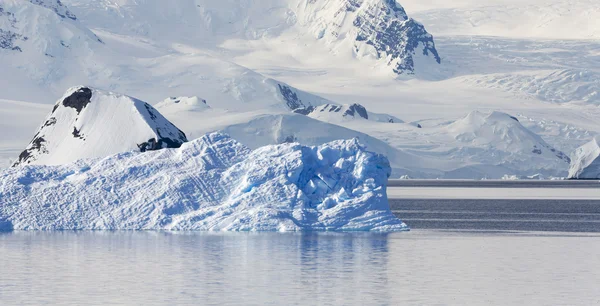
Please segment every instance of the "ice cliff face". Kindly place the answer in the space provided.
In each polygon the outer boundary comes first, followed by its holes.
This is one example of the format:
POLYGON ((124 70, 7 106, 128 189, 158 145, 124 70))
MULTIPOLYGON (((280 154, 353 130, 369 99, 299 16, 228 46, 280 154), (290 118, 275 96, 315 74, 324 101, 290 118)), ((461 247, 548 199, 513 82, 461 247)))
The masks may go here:
POLYGON ((134 98, 86 87, 71 88, 57 103, 28 146, 20 155, 15 165, 36 164, 52 165, 68 163, 83 158, 103 157, 108 155, 131 150, 145 151, 166 148, 175 148, 187 141, 185 134, 166 119, 150 105, 134 98))
POLYGON ((578 149, 574 152, 569 173, 569 179, 600 179, 600 146, 596 138, 578 149))
POLYGON ((416 68, 426 69, 426 67, 416 67, 417 58, 424 58, 426 63, 441 64, 441 59, 438 53, 432 36, 425 30, 424 26, 409 17, 402 6, 395 0, 335 0, 331 1, 305 0, 303 5, 308 9, 304 16, 305 22, 316 31, 318 38, 334 42, 342 42, 349 39, 356 54, 360 56, 370 56, 385 62, 397 74, 415 74, 416 68))
POLYGON ((224 134, 214 133, 184 144, 180 148, 141 153, 132 151, 101 159, 85 160, 62 166, 27 166, 0 171, 0 222, 5 230, 200 230, 217 231, 292 231, 315 230, 372 231, 388 231, 407 230, 406 226, 391 213, 386 194, 386 183, 391 170, 388 161, 384 156, 366 151, 356 140, 336 141, 316 147, 308 147, 293 143, 263 147, 252 151, 224 134))

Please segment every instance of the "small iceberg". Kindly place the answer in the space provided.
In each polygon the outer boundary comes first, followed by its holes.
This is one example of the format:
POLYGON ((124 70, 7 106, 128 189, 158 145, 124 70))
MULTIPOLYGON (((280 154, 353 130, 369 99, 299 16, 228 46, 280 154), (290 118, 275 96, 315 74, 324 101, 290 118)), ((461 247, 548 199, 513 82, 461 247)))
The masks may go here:
POLYGON ((579 148, 574 152, 569 172, 569 179, 600 179, 600 146, 597 139, 595 137, 593 140, 579 148))

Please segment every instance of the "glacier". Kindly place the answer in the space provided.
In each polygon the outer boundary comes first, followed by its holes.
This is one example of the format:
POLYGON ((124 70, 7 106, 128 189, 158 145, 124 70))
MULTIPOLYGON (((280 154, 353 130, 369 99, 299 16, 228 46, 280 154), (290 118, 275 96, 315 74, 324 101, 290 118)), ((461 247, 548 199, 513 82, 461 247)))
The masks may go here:
POLYGON ((392 214, 387 200, 386 187, 391 170, 388 160, 382 155, 366 151, 357 139, 331 142, 323 145, 310 147, 294 143, 267 146, 252 150, 223 133, 210 133, 176 148, 145 152, 131 151, 102 158, 80 160, 70 164, 54 166, 40 165, 28 165, 0 171, 0 230, 175 230, 222 231, 400 231, 409 230, 407 226, 392 214))

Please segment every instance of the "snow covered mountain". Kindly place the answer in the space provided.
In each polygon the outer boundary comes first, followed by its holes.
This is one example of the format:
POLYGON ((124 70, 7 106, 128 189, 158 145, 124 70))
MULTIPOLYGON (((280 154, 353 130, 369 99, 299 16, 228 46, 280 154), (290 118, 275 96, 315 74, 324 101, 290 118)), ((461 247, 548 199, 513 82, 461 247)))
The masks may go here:
POLYGON ((375 58, 386 63, 397 74, 414 74, 417 69, 428 69, 423 64, 427 62, 441 64, 441 59, 435 47, 433 37, 426 31, 424 26, 408 16, 403 7, 396 0, 346 0, 324 1, 303 0, 299 7, 305 8, 298 13, 300 20, 317 33, 317 38, 343 45, 352 45, 354 51, 358 57, 368 57, 375 58), (419 67, 420 63, 425 67, 419 67))
POLYGON ((75 15, 70 12, 59 0, 3 0, 0 4, 0 62, 3 68, 3 76, 12 75, 6 81, 16 86, 8 86, 2 90, 16 92, 23 91, 26 82, 31 82, 51 87, 57 84, 61 77, 78 70, 83 66, 91 67, 96 63, 88 62, 90 54, 96 49, 102 47, 103 43, 93 32, 79 23, 75 15))
POLYGON ((394 0, 339 0, 325 1, 303 0, 223 1, 201 0, 183 0, 172 2, 153 0, 136 1, 130 0, 98 1, 66 0, 90 26, 131 35, 142 35, 152 39, 182 42, 195 46, 210 44, 220 45, 228 39, 257 40, 279 39, 288 35, 309 37, 320 42, 334 53, 353 53, 356 58, 367 58, 381 63, 396 74, 415 74, 415 72, 441 63, 441 59, 435 47, 433 37, 425 30, 424 26, 408 16, 400 4, 394 0), (177 20, 177 32, 170 31, 168 25, 177 20))
POLYGON ((459 142, 472 144, 479 146, 494 148, 512 154, 526 155, 531 154, 542 156, 548 159, 556 159, 569 164, 570 158, 562 152, 558 151, 550 146, 540 137, 521 125, 518 119, 507 114, 499 112, 492 112, 488 114, 476 111, 469 114, 464 118, 455 122, 447 127, 448 132, 459 142))
POLYGON ((567 162, 558 152, 570 153, 600 133, 598 101, 599 44, 594 38, 600 29, 595 17, 600 8, 598 1, 536 0, 445 1, 441 0, 274 0, 252 1, 224 0, 98 0, 24 1, 6 0, 0 2, 0 45, 0 124, 7 133, 0 133, 0 164, 10 165, 31 139, 31 133, 51 107, 30 102, 48 103, 61 97, 65 89, 81 83, 153 102, 161 113, 193 139, 208 132, 239 128, 245 145, 278 144, 292 135, 300 141, 332 140, 351 135, 365 135, 380 142, 390 154, 394 173, 406 173, 415 178, 500 178, 504 176, 530 177, 539 174, 546 177, 567 176, 567 162), (522 122, 511 127, 504 119, 494 123, 485 118, 494 111, 512 114, 522 122), (482 112, 483 126, 475 120, 463 123, 461 132, 455 121, 476 109, 482 112), (395 160, 396 154, 417 157, 413 164, 395 160), (299 120, 291 111, 305 112, 309 115, 299 120), (524 128, 540 137, 529 135, 524 128))
MULTIPOLYGON (((540 137, 523 126, 518 119, 505 113, 497 112, 486 113, 475 111, 449 125, 445 129, 447 134, 453 138, 459 146, 450 153, 451 158, 471 163, 478 163, 484 165, 502 167, 505 175, 543 174, 545 176, 564 176, 570 160, 567 155, 551 146, 540 137)), ((502 172, 492 171, 488 168, 490 178, 500 178, 502 172)))
MULTIPOLYGON (((217 46, 210 46, 200 50, 181 45, 165 46, 143 39, 124 36, 120 33, 108 33, 96 30, 99 36, 92 32, 87 26, 59 1, 43 0, 29 1, 11 0, 0 3, 0 64, 4 68, 3 75, 7 75, 3 98, 19 100, 46 100, 49 92, 58 98, 64 90, 78 83, 85 83, 92 86, 135 95, 147 101, 157 101, 167 95, 200 95, 224 108, 236 110, 275 107, 288 110, 322 104, 330 101, 297 89, 285 83, 264 76, 256 72, 233 63, 211 51, 217 46)), ((180 32, 179 25, 175 23, 169 31, 180 32)), ((107 4, 98 0, 98 6, 107 4)))
POLYGON ((387 200, 386 185, 390 170, 389 163, 384 156, 366 151, 356 140, 338 141, 315 147, 308 147, 293 143, 265 147, 252 151, 224 134, 210 134, 184 144, 180 148, 148 152, 127 152, 100 159, 84 160, 61 166, 31 166, 12 168, 0 172, 0 230, 188 230, 233 231, 401 231, 409 228, 392 214, 387 200))
POLYGON ((133 150, 144 151, 180 147, 187 139, 185 134, 172 124, 150 105, 134 98, 86 87, 77 87, 69 90, 55 105, 52 112, 41 126, 26 149, 21 153, 15 166, 31 164, 46 165, 55 165, 68 163, 79 159, 103 157, 113 154, 133 150))

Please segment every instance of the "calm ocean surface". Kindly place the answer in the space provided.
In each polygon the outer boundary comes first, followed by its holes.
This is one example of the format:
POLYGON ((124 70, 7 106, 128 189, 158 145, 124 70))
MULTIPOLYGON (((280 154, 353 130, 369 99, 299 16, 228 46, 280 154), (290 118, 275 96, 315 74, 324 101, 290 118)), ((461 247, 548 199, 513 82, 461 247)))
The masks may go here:
POLYGON ((0 305, 323 305, 600 305, 600 234, 415 230, 407 233, 380 234, 208 233, 120 232, 20 232, 0 234, 0 305))

